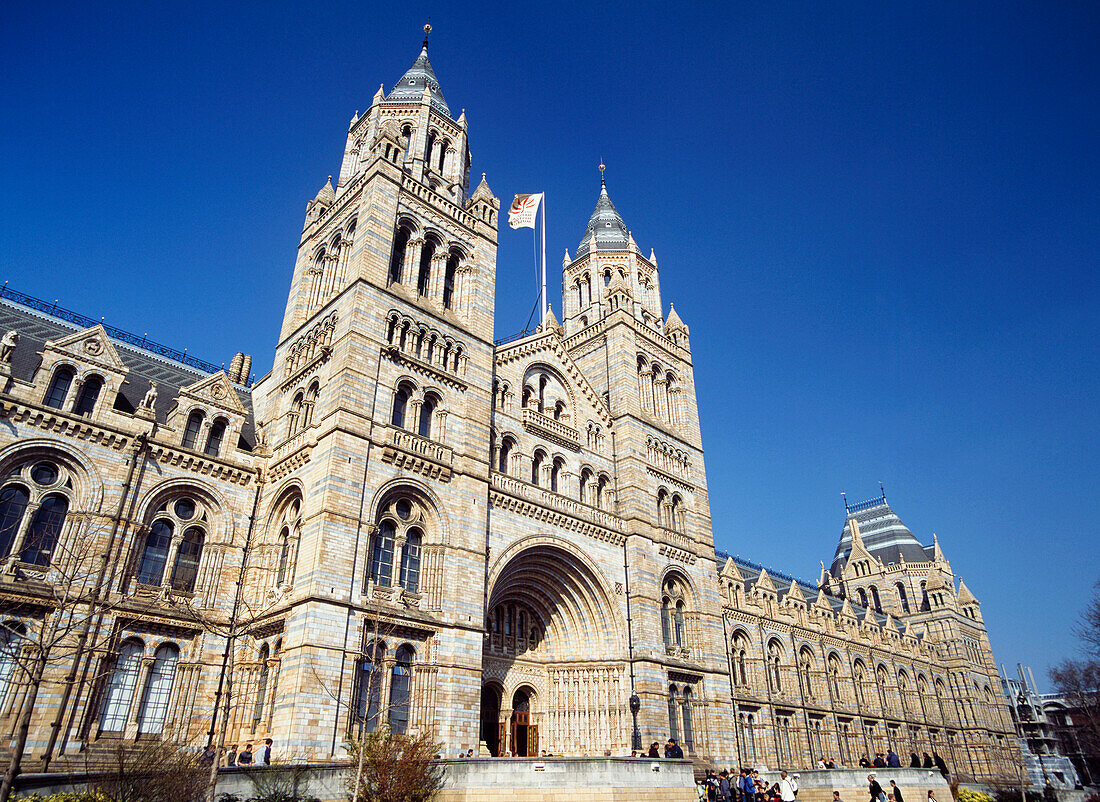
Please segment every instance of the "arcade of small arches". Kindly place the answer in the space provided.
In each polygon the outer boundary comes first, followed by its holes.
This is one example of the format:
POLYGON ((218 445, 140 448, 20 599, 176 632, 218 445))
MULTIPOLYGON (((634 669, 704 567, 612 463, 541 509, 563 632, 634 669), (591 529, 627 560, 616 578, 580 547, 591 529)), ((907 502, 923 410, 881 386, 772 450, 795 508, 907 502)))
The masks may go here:
POLYGON ((425 298, 444 309, 455 309, 457 299, 462 294, 457 284, 459 275, 465 272, 462 268, 466 254, 462 246, 457 244, 445 245, 445 236, 431 229, 421 234, 416 223, 404 216, 399 222, 393 241, 393 248, 388 270, 388 283, 414 286, 418 297, 425 298))
POLYGON ((284 366, 284 376, 289 377, 311 364, 320 357, 330 352, 337 319, 337 312, 332 312, 314 326, 307 332, 298 337, 288 350, 284 366))
POLYGON ((520 479, 540 488, 571 497, 584 504, 600 509, 608 510, 613 507, 611 480, 608 473, 585 464, 581 464, 570 469, 570 462, 563 453, 549 451, 545 446, 536 446, 529 458, 518 451, 518 439, 515 434, 506 433, 498 439, 495 431, 491 433, 491 468, 497 472, 520 479))
POLYGON ((347 277, 347 267, 355 233, 357 221, 354 217, 339 226, 326 243, 316 247, 310 261, 310 266, 303 274, 308 278, 307 307, 306 312, 307 316, 330 300, 343 286, 347 277))
POLYGON ((402 353, 428 364, 441 371, 459 376, 465 376, 468 358, 465 347, 452 338, 429 326, 418 322, 392 309, 386 317, 385 330, 385 337, 388 344, 402 353))
POLYGON ((533 365, 526 370, 523 378, 521 404, 524 409, 531 410, 567 426, 572 426, 574 405, 572 395, 564 378, 556 371, 545 365, 533 365))
POLYGON ((683 395, 684 389, 675 373, 643 355, 637 357, 637 372, 642 410, 673 426, 679 426, 685 424, 684 411, 685 400, 683 395))

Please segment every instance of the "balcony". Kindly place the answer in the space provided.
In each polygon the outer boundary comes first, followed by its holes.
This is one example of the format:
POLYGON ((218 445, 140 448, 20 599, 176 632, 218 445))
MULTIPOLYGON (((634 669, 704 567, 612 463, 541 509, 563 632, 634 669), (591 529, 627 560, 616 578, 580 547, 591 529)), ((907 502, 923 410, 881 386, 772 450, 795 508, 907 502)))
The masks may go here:
POLYGON ((524 408, 522 422, 524 429, 536 435, 573 450, 579 450, 580 446, 579 431, 561 422, 530 408, 524 408))
POLYGON ((452 477, 453 457, 453 450, 442 444, 405 430, 390 426, 382 452, 382 460, 402 468, 420 473, 431 478, 447 481, 452 477))

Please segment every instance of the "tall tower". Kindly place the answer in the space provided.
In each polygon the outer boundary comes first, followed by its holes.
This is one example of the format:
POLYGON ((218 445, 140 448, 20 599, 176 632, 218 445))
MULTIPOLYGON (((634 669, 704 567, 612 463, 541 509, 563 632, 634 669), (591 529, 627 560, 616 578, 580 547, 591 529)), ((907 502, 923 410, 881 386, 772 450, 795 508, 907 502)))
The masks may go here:
POLYGON ((273 725, 290 752, 318 757, 337 754, 348 733, 386 723, 394 729, 430 729, 444 743, 476 747, 484 568, 494 289, 498 202, 483 179, 472 193, 466 115, 453 116, 433 72, 426 37, 420 55, 387 95, 380 87, 366 113, 352 117, 338 180, 326 182, 307 209, 273 370, 257 384, 253 395, 270 461, 259 505, 250 602, 263 612, 253 636, 264 639, 249 693, 258 709, 273 698, 273 725))
POLYGON ((644 256, 611 199, 602 175, 599 198, 574 256, 563 259, 564 348, 601 395, 611 421, 616 507, 625 534, 624 561, 627 567, 635 687, 642 700, 647 732, 677 731, 707 745, 696 754, 732 755, 729 686, 711 521, 688 328, 673 308, 664 317, 656 255, 644 256), (706 706, 706 722, 696 719, 691 733, 690 709, 706 706))

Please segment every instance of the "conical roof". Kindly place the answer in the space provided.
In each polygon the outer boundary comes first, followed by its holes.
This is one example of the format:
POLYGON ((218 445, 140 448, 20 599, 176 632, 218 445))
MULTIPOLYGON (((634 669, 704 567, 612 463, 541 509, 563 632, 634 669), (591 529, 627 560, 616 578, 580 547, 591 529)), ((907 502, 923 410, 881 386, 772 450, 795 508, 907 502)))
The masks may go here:
POLYGON ((839 576, 852 549, 852 535, 849 521, 855 519, 863 545, 872 556, 887 565, 903 560, 910 562, 928 562, 928 557, 917 539, 892 510, 883 497, 851 506, 830 569, 833 576, 839 576))
POLYGON ((414 63, 397 83, 386 98, 385 103, 419 103, 426 88, 429 90, 431 107, 451 119, 451 114, 444 98, 428 57, 428 48, 426 40, 421 51, 414 63))
POLYGON ((594 211, 589 221, 584 235, 576 251, 575 260, 589 254, 591 238, 595 236, 596 250, 632 250, 637 252, 637 246, 632 243, 629 232, 621 216, 609 198, 604 181, 601 178, 601 191, 594 211))
POLYGON ((314 200, 329 206, 335 199, 335 193, 331 181, 331 175, 330 175, 325 185, 319 191, 314 200))

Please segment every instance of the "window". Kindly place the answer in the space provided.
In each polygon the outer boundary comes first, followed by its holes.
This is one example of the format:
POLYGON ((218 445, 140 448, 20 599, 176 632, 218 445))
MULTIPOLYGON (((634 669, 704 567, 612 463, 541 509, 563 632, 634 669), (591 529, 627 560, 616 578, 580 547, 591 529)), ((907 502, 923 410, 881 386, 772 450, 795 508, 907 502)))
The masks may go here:
POLYGON ((172 687, 180 650, 174 644, 164 644, 157 649, 145 688, 138 714, 138 733, 143 734, 158 734, 162 732, 171 695, 172 687))
POLYGON ((412 386, 404 382, 399 384, 394 394, 391 422, 394 427, 401 428, 405 428, 406 413, 408 403, 413 391, 412 386))
POLYGON ((58 368, 53 376, 44 399, 44 404, 49 407, 57 409, 62 409, 75 374, 72 368, 66 367, 58 368))
POLYGON ((13 677, 18 664, 18 655, 25 632, 23 625, 17 622, 10 621, 0 625, 0 705, 5 701, 13 677))
POLYGON ((741 737, 742 745, 741 759, 743 764, 752 765, 756 763, 756 754, 754 728, 755 722, 755 713, 741 713, 739 716, 739 729, 741 737))
POLYGON ((22 562, 40 566, 50 565, 58 545, 72 500, 74 485, 72 474, 59 463, 48 459, 19 466, 10 472, 0 488, 0 558, 16 553, 22 562))
POLYGON ((686 628, 686 611, 687 587, 685 581, 679 575, 672 575, 666 579, 663 585, 662 602, 662 633, 665 639, 666 647, 684 649, 688 646, 688 634, 686 628))
POLYGON ((103 379, 95 374, 85 379, 76 403, 74 407, 74 414, 84 416, 90 416, 93 412, 100 393, 103 386, 103 379))
POLYGON ((901 608, 904 613, 910 613, 911 611, 905 588, 903 583, 900 582, 895 585, 901 607, 901 608))
POLYGON ((173 589, 186 592, 192 592, 195 586, 204 540, 204 533, 200 527, 190 527, 186 531, 179 545, 171 582, 173 589))
POLYGON ((194 411, 188 417, 181 445, 185 448, 194 449, 205 417, 201 411, 194 411))
POLYGON ((803 696, 811 699, 814 695, 814 691, 812 681, 812 668, 814 659, 813 654, 809 649, 802 649, 799 654, 799 678, 800 690, 803 696))
POLYGON ((691 702, 692 694, 691 688, 685 687, 683 693, 682 713, 683 723, 683 745, 689 750, 694 750, 693 735, 692 708, 691 702))
POLYGON ((385 644, 375 641, 368 645, 366 654, 360 662, 356 698, 356 718, 361 731, 374 732, 379 726, 381 686, 383 679, 382 665, 385 652, 385 644))
POLYGON ((870 586, 871 597, 875 612, 882 612, 882 607, 878 589, 875 585, 870 586))
POLYGON ((408 725, 411 690, 411 665, 413 654, 410 646, 404 645, 397 650, 391 677, 389 707, 389 722, 391 731, 395 733, 405 733, 408 725))
POLYGON ((204 453, 210 456, 218 456, 226 430, 228 424, 225 419, 219 418, 214 423, 210 429, 204 453))
POLYGON ((560 492, 560 480, 564 467, 564 461, 560 458, 555 458, 552 464, 550 474, 550 489, 554 492, 560 492))
POLYGON ((281 586, 293 583, 294 575, 296 548, 299 541, 301 524, 301 497, 295 496, 288 501, 284 503, 282 511, 276 520, 279 528, 278 549, 279 547, 276 575, 276 585, 281 586))
POLYGON ((440 401, 439 396, 433 393, 426 393, 421 407, 419 419, 419 433, 421 437, 430 438, 433 436, 433 427, 434 417, 440 401))
POLYGON ((661 610, 662 639, 666 648, 673 646, 672 642, 670 620, 670 604, 667 597, 662 599, 661 610))
POLYGON ((857 590, 857 595, 859 602, 860 606, 864 608, 868 608, 868 600, 866 592, 862 587, 857 590))
POLYGON ((673 685, 669 687, 668 700, 669 724, 670 739, 679 740, 679 714, 677 696, 677 686, 673 685))
POLYGON ((531 478, 531 483, 538 486, 540 483, 542 468, 546 458, 546 453, 538 449, 534 454, 532 459, 531 478))
POLYGON ((410 593, 418 592, 420 568, 421 534, 419 530, 411 529, 406 536, 406 540, 402 548, 399 580, 402 587, 410 593))
POLYGON ((499 463, 498 468, 499 472, 505 474, 509 473, 510 460, 515 444, 514 438, 507 436, 502 439, 499 455, 499 463))
POLYGON ((261 647, 258 658, 259 669, 256 694, 253 707, 252 726, 253 734, 262 721, 269 679, 269 660, 270 654, 269 647, 266 643, 261 647))
POLYGON ((420 296, 426 296, 430 290, 431 265, 438 243, 434 238, 426 238, 423 243, 420 256, 419 269, 417 280, 417 294, 420 296))
POLYGON ((748 642, 746 636, 742 633, 738 633, 734 637, 732 664, 735 684, 748 685, 746 666, 747 652, 748 642))
POLYGON ((121 645, 113 666, 108 676, 104 694, 100 723, 101 729, 108 732, 120 732, 125 729, 136 688, 144 647, 140 641, 126 640, 121 645))
POLYGON ((772 691, 777 693, 782 691, 781 666, 781 648, 778 642, 773 640, 768 644, 767 661, 767 670, 769 686, 772 691))
POLYGON ((452 308, 454 292, 455 277, 459 262, 459 254, 453 250, 449 256, 446 264, 443 287, 443 304, 444 308, 448 309, 452 308))
POLYGON ((831 696, 834 703, 841 701, 839 680, 841 668, 839 659, 835 654, 828 657, 828 679, 831 696))
POLYGON ((139 557, 135 576, 138 583, 151 586, 163 586, 169 558, 174 554, 174 561, 170 568, 169 585, 173 590, 189 593, 195 590, 209 516, 205 506, 192 496, 180 496, 162 503, 152 517, 139 557))
POLYGON ((373 537, 370 572, 370 580, 378 585, 387 586, 391 585, 394 550, 394 537, 396 530, 395 522, 385 520, 380 523, 378 533, 373 537))

